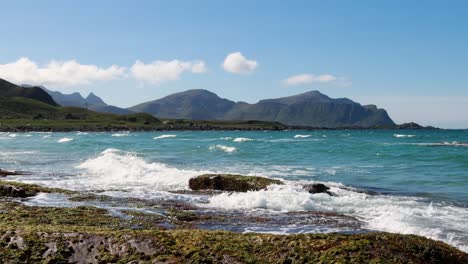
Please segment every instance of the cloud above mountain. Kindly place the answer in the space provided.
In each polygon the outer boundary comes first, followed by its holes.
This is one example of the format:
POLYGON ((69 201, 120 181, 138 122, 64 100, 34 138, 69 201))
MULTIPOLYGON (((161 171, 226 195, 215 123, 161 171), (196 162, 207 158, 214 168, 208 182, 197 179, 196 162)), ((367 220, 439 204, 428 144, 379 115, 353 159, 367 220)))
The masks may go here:
POLYGON ((291 76, 282 81, 284 84, 290 86, 295 86, 313 83, 328 83, 336 81, 338 78, 335 76, 328 74, 319 75, 309 74, 301 74, 297 75, 291 76))
POLYGON ((184 72, 189 72, 197 74, 204 73, 207 71, 204 61, 179 61, 181 60, 163 61, 159 60, 146 64, 138 59, 130 69, 131 76, 135 79, 142 82, 157 85, 169 81, 178 80, 184 72))
POLYGON ((250 60, 245 57, 241 52, 234 52, 227 55, 222 65, 222 67, 225 71, 236 74, 245 74, 252 73, 258 66, 258 62, 254 60, 250 60))
POLYGON ((27 84, 61 86, 74 86, 78 85, 89 84, 95 81, 104 81, 117 79, 125 76, 125 68, 115 65, 105 68, 94 65, 81 64, 75 60, 61 61, 57 61, 53 60, 44 65, 40 65, 33 61, 25 57, 23 57, 14 62, 4 64, 0 64, 0 77, 19 84, 27 84))

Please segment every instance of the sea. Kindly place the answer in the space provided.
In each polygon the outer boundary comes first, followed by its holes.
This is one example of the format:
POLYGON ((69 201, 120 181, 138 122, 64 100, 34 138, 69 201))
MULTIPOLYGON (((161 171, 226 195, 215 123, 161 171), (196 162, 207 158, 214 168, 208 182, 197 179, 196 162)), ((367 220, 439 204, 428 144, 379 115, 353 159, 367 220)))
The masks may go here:
MULTIPOLYGON (((198 131, 132 132, 6 133, 0 133, 0 168, 33 172, 26 176, 11 176, 4 179, 120 197, 128 197, 151 200, 178 199, 208 210, 272 215, 279 218, 290 213, 318 212, 333 213, 353 217, 363 224, 357 232, 385 231, 395 233, 418 235, 445 242, 468 253, 468 130, 295 130, 291 131, 198 131), (207 173, 226 173, 261 176, 283 180, 285 185, 272 185, 266 190, 208 195, 177 191, 189 190, 188 179, 207 173), (331 196, 325 193, 312 194, 303 189, 303 184, 322 183, 330 187, 331 196)), ((287 234, 296 233, 350 232, 336 226, 315 228, 298 220, 284 225, 268 226, 243 226, 241 231, 287 234)), ((41 194, 24 202, 32 206, 74 206, 66 197, 41 194)), ((118 205, 113 205, 112 211, 119 210, 118 205)))

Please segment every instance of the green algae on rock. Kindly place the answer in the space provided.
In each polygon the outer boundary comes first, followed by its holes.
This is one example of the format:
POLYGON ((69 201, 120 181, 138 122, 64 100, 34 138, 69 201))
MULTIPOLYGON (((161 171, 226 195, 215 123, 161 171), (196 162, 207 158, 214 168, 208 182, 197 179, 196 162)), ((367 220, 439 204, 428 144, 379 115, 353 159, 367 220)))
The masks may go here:
POLYGON ((373 233, 357 235, 327 234, 316 235, 312 234, 288 235, 253 234, 255 233, 244 234, 220 231, 183 230, 169 231, 117 231, 73 232, 65 230, 61 232, 47 232, 0 228, 0 261, 6 263, 127 263, 177 263, 343 263, 467 263, 468 255, 443 243, 412 235, 403 235, 383 233, 373 233))
POLYGON ((271 179, 263 177, 255 176, 248 176, 229 174, 206 174, 189 179, 189 188, 193 190, 216 190, 225 191, 240 192, 255 191, 265 189, 270 185, 275 184, 283 184, 283 182, 279 180, 271 179))

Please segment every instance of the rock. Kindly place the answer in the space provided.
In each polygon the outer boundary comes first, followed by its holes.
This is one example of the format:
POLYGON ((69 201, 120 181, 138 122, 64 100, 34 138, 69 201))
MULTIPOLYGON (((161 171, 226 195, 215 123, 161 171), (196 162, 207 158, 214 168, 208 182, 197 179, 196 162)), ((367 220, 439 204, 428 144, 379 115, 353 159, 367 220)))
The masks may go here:
POLYGON ((303 190, 304 189, 310 193, 312 194, 319 193, 327 193, 328 195, 332 195, 329 191, 330 188, 327 186, 323 184, 319 183, 314 183, 316 184, 308 184, 303 186, 303 190))
POLYGON ((195 190, 217 190, 224 191, 243 192, 260 190, 265 189, 272 184, 284 184, 281 181, 262 177, 254 176, 247 176, 227 174, 207 174, 198 176, 189 180, 189 185, 190 189, 195 190))
POLYGON ((17 198, 17 197, 21 198, 33 196, 37 194, 37 192, 33 190, 24 189, 24 188, 12 185, 0 185, 0 197, 12 197, 17 198))
POLYGON ((9 175, 24 175, 28 174, 26 172, 16 171, 12 171, 4 170, 0 169, 0 177, 5 177, 9 175))

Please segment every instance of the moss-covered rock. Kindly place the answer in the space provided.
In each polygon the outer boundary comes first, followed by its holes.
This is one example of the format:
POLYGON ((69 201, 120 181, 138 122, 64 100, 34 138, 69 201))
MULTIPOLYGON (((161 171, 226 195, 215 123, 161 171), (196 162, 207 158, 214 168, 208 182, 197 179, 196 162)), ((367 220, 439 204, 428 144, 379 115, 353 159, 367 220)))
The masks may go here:
POLYGON ((0 262, 5 263, 64 263, 68 262, 87 263, 131 263, 131 261, 142 261, 138 263, 331 263, 468 263, 468 254, 441 243, 417 236, 382 233, 375 233, 356 235, 329 234, 321 235, 306 234, 285 236, 264 234, 243 234, 219 231, 184 230, 170 231, 120 231, 72 232, 68 231, 54 232, 48 231, 44 232, 21 229, 8 229, 0 228, 0 262))
MULTIPOLYGON (((50 188, 34 184, 29 184, 11 181, 6 181, 0 180, 0 196, 2 196, 1 193, 1 189, 16 188, 14 189, 21 190, 29 195, 26 196, 33 196, 39 192, 50 193, 74 194, 76 194, 79 192, 64 189, 56 188, 50 188)), ((7 196, 9 195, 4 195, 7 196)))
POLYGON ((265 189, 270 185, 275 184, 284 184, 280 180, 276 180, 263 177, 253 176, 247 176, 228 174, 206 174, 193 178, 189 179, 189 185, 190 189, 195 190, 214 190, 227 191, 240 192, 255 191, 265 189))

